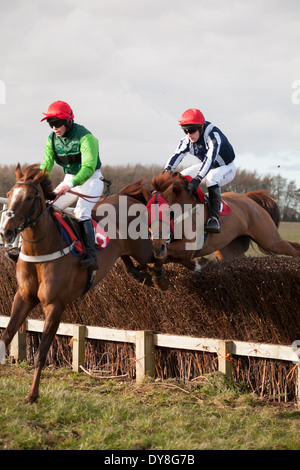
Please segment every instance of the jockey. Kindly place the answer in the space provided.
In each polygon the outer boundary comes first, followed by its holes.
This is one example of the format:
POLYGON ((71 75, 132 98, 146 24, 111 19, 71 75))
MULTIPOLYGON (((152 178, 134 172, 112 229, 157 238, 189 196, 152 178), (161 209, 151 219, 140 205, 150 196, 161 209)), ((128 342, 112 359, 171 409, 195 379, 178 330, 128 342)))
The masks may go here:
POLYGON ((200 162, 189 167, 181 172, 184 175, 188 175, 193 178, 188 185, 189 191, 196 191, 202 180, 206 185, 208 191, 210 206, 210 216, 206 222, 205 229, 207 232, 220 233, 219 213, 221 206, 221 187, 230 182, 234 179, 236 171, 234 162, 235 156, 233 148, 224 134, 215 126, 211 122, 206 121, 201 111, 197 109, 188 109, 182 115, 179 123, 187 136, 182 138, 174 154, 167 162, 163 171, 174 170, 181 162, 186 155, 190 154, 196 157, 200 162))
POLYGON ((65 174, 63 181, 53 190, 60 197, 55 203, 56 207, 63 210, 77 200, 74 214, 79 223, 87 253, 81 261, 81 269, 98 270, 95 248, 95 239, 91 217, 91 212, 97 201, 96 197, 102 195, 103 187, 102 174, 100 170, 101 163, 99 158, 98 141, 86 128, 81 125, 74 123, 74 115, 72 109, 66 102, 56 101, 49 106, 42 121, 47 120, 52 130, 46 142, 44 157, 40 169, 47 169, 47 174, 50 174, 55 162, 62 167, 65 174), (76 192, 85 195, 84 199, 68 192, 76 186, 76 192), (90 201, 85 197, 90 196, 90 201))

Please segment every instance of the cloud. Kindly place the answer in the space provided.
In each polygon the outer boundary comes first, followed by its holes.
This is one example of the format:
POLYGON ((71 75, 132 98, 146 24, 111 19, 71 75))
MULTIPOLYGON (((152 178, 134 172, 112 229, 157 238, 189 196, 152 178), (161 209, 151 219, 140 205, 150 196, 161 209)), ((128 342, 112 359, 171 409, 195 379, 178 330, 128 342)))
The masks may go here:
POLYGON ((252 2, 212 0, 208 2, 196 0, 167 0, 163 3, 156 0, 112 0, 105 2, 70 0, 52 0, 50 9, 48 3, 35 0, 16 0, 12 2, 1 2, 0 39, 3 45, 1 80, 6 84, 6 104, 1 106, 0 126, 1 130, 0 164, 5 163, 8 155, 32 162, 42 159, 44 142, 49 132, 47 125, 39 123, 42 113, 51 102, 60 99, 70 102, 77 120, 97 135, 101 142, 103 163, 164 163, 174 150, 181 135, 177 122, 182 112, 189 107, 200 107, 205 115, 225 132, 235 147, 238 165, 246 160, 241 155, 254 154, 258 172, 262 160, 284 151, 299 159, 299 105, 292 103, 293 82, 300 79, 300 5, 298 1, 256 0, 252 2))

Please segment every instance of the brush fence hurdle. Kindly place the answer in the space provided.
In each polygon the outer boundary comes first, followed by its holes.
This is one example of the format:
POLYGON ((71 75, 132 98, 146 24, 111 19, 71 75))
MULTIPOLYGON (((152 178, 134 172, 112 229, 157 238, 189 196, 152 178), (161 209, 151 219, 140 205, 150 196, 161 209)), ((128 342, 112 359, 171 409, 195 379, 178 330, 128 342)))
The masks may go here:
MULTIPOLYGON (((135 345, 136 365, 136 380, 139 384, 146 376, 155 377, 155 347, 161 347, 184 350, 201 351, 217 354, 219 371, 229 377, 232 377, 232 355, 288 361, 292 362, 296 369, 299 362, 299 346, 290 346, 247 342, 231 340, 224 340, 205 338, 196 338, 188 336, 181 336, 155 333, 151 331, 138 331, 113 329, 100 327, 61 323, 56 334, 72 338, 72 366, 74 371, 80 372, 84 366, 85 356, 85 339, 92 339, 113 342, 120 342, 131 343, 135 345)), ((13 339, 10 348, 10 355, 17 361, 26 360, 26 332, 43 332, 44 320, 27 319, 13 339)), ((0 315, 0 328, 6 328, 10 317, 0 315)), ((296 384, 296 394, 300 402, 300 373, 296 384)))

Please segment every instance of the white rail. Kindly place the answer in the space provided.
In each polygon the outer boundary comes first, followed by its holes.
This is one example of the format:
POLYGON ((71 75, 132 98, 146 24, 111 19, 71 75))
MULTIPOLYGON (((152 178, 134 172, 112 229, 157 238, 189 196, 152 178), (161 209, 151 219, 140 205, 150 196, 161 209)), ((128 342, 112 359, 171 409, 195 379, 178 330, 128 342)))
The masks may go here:
MULTIPOLYGON (((218 370, 228 376, 232 375, 232 356, 245 356, 249 358, 260 358, 289 361, 296 365, 300 362, 297 352, 292 346, 271 344, 207 338, 198 338, 187 336, 172 335, 155 333, 150 331, 140 331, 113 329, 100 327, 61 323, 56 334, 72 337, 73 359, 73 371, 80 371, 85 359, 85 339, 92 339, 116 342, 123 342, 135 344, 136 350, 136 382, 141 381, 146 375, 155 376, 155 357, 154 353, 155 347, 164 347, 185 350, 203 351, 216 354, 218 358, 218 370)), ((44 320, 27 319, 22 327, 15 336, 11 344, 10 355, 19 361, 26 359, 26 332, 43 332, 44 320)), ((0 328, 6 328, 10 317, 0 315, 0 328)), ((296 385, 296 393, 300 401, 300 378, 298 373, 298 381, 296 385)))

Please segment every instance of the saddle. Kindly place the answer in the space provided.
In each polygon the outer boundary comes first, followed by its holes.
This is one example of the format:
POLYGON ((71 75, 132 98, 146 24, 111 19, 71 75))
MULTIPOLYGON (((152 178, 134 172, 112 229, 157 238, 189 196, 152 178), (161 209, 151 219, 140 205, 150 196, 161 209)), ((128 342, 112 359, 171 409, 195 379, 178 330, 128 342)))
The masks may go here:
MULTIPOLYGON (((71 253, 76 256, 80 256, 84 254, 85 251, 83 242, 78 225, 77 220, 71 216, 55 211, 53 214, 62 233, 67 242, 71 244, 71 243, 76 242, 76 243, 71 253)), ((109 244, 110 240, 109 238, 100 225, 95 219, 92 219, 93 226, 95 235, 95 247, 97 251, 105 249, 109 244)))
MULTIPOLYGON (((208 197, 205 196, 202 190, 201 190, 199 186, 196 193, 200 203, 203 204, 207 205, 209 208, 209 201, 208 197)), ((228 206, 224 200, 222 200, 221 208, 220 211, 220 215, 226 215, 230 213, 231 211, 230 207, 228 206)), ((188 175, 183 175, 187 180, 189 183, 192 179, 192 177, 188 175)))

